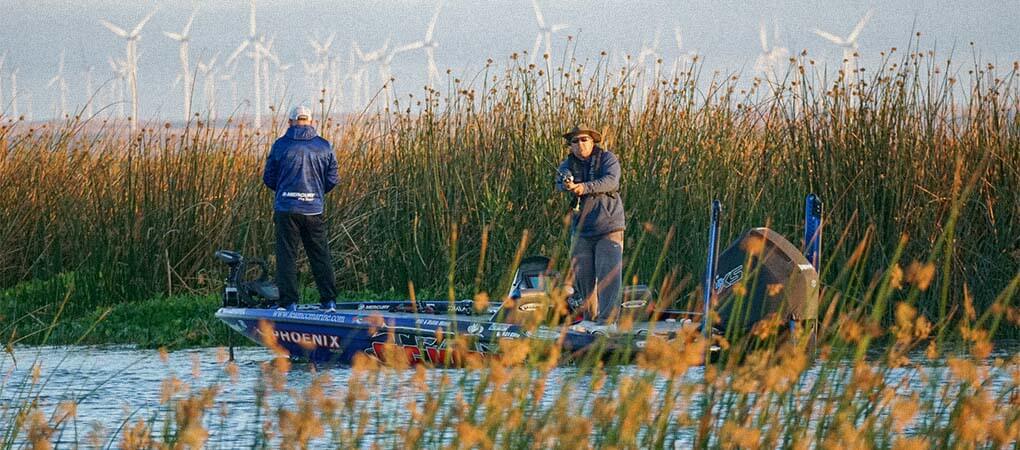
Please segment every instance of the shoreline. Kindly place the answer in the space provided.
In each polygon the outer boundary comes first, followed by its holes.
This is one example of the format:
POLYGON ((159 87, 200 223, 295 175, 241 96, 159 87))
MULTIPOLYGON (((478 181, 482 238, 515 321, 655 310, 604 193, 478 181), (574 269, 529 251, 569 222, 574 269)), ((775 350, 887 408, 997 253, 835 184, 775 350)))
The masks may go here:
MULTIPOLYGON (((257 347, 255 343, 234 332, 213 316, 220 305, 219 295, 183 295, 166 297, 161 296, 138 302, 101 308, 75 318, 65 316, 58 319, 55 327, 37 322, 31 327, 25 317, 15 318, 4 327, 4 346, 8 350, 22 346, 34 347, 47 346, 132 346, 139 349, 164 349, 172 351, 212 347, 257 347), (40 340, 49 331, 45 341, 40 340)), ((1007 324, 990 340, 994 344, 1007 344, 1020 339, 1020 328, 1007 324)), ((956 333, 951 333, 943 340, 943 344, 955 345, 966 342, 956 333)), ((393 297, 392 293, 376 294, 357 293, 349 296, 376 298, 393 297)), ((0 317, 4 317, 9 305, 0 302, 0 317)), ((950 329, 956 328, 958 324, 948 323, 950 329)), ((876 342, 877 347, 883 342, 876 342)))

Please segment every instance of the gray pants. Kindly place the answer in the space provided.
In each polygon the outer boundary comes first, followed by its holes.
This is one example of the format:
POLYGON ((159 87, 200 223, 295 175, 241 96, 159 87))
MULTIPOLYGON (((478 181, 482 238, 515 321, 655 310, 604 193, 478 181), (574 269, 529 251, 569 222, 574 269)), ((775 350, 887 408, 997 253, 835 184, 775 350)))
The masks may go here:
POLYGON ((615 319, 620 303, 620 294, 622 283, 622 260, 624 231, 617 231, 591 238, 579 237, 575 238, 572 253, 572 263, 575 278, 574 283, 575 289, 586 306, 585 318, 605 324, 615 319))

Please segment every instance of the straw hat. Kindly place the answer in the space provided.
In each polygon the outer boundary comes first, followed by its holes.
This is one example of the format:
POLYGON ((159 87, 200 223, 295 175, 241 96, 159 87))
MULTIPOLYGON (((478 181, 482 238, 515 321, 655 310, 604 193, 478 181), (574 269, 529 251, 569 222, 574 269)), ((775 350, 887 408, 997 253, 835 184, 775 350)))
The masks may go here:
POLYGON ((571 130, 567 132, 562 135, 568 142, 577 135, 582 134, 586 134, 590 136, 596 144, 601 141, 601 134, 597 131, 591 128, 584 125, 575 125, 571 130))

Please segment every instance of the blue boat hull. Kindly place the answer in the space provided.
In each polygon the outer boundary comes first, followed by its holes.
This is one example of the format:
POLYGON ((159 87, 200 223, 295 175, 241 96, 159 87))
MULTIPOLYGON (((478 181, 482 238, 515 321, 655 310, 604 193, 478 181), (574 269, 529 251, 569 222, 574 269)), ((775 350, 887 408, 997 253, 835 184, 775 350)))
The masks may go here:
POLYGON ((542 326, 529 330, 514 324, 494 322, 479 316, 461 316, 339 310, 334 312, 326 312, 314 307, 295 311, 251 308, 220 308, 215 315, 230 327, 258 344, 285 351, 290 357, 308 360, 315 363, 350 365, 359 354, 379 359, 404 354, 410 364, 423 363, 439 366, 461 365, 466 357, 475 356, 486 358, 498 355, 500 341, 526 339, 560 346, 564 355, 580 353, 593 347, 599 336, 569 330, 565 327, 551 328, 542 326), (454 351, 455 341, 464 343, 454 351))

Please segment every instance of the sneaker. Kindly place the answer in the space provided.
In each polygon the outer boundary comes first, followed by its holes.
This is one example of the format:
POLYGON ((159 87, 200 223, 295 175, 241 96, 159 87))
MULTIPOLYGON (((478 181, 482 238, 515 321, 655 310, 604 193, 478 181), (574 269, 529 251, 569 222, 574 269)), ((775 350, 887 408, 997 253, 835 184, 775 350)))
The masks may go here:
POLYGON ((320 304, 320 308, 324 311, 329 312, 336 312, 336 305, 335 301, 330 300, 330 301, 321 302, 320 304))
POLYGON ((604 324, 598 323, 593 327, 591 327, 589 331, 593 334, 606 336, 617 333, 617 328, 615 323, 604 324))
POLYGON ((606 324, 588 320, 583 320, 569 327, 571 331, 583 333, 587 333, 606 336, 617 333, 617 326, 613 323, 606 324))
POLYGON ((581 333, 589 333, 593 328, 598 326, 599 324, 596 322, 588 320, 582 320, 570 326, 568 330, 581 333))

